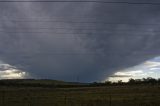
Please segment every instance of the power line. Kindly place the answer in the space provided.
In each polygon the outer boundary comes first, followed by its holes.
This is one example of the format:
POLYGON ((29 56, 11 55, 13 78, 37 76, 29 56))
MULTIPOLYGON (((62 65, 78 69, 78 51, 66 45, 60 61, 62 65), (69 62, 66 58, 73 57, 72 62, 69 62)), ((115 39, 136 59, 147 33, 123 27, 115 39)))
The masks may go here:
MULTIPOLYGON (((113 29, 105 28, 70 28, 56 27, 58 28, 54 27, 56 28, 43 27, 35 28, 36 27, 32 28, 14 28, 16 27, 12 28, 5 28, 1 27, 0 30, 0 32, 9 32, 7 31, 5 30, 9 30, 11 31, 8 31, 12 33, 12 31, 15 32, 21 32, 26 31, 30 32, 32 31, 34 32, 32 33, 41 31, 46 32, 46 31, 50 32, 47 30, 51 30, 54 31, 52 30, 65 31, 108 31, 108 32, 112 31, 112 33, 116 31, 117 32, 156 32, 154 33, 160 32, 159 30, 141 30, 137 29, 139 30, 134 29, 136 30, 130 29, 115 29, 111 28, 113 29)), ((53 33, 52 31, 51 33, 53 33)))
POLYGON ((4 1, 4 0, 3 1, 1 0, 0 2, 36 2, 34 3, 39 2, 45 2, 52 3, 50 2, 59 3, 94 3, 109 4, 125 4, 140 5, 160 5, 160 3, 158 2, 131 2, 121 1, 117 2, 115 1, 116 2, 110 1, 105 1, 91 0, 80 0, 82 1, 78 0, 58 0, 60 1, 56 0, 45 0, 47 1, 41 0, 23 0, 25 1, 21 0, 8 0, 4 1))
MULTIPOLYGON (((146 31, 142 32, 136 32, 132 33, 128 31, 129 32, 89 32, 81 33, 77 32, 73 33, 64 33, 66 32, 62 33, 54 32, 50 32, 40 31, 42 32, 38 31, 37 32, 35 31, 36 32, 27 31, 29 32, 25 31, 27 32, 22 31, 24 32, 20 31, 15 32, 17 31, 13 32, 15 31, 0 31, 0 32, 7 33, 26 33, 24 34, 32 33, 30 34, 38 33, 42 33, 40 34, 45 33, 43 34, 48 33, 50 33, 60 35, 89 35, 102 34, 100 36, 108 34, 117 35, 123 35, 127 33, 128 35, 128 33, 132 35, 135 34, 133 35, 138 34, 148 34, 149 32, 150 31, 146 32, 148 31, 144 32, 146 31)), ((158 32, 154 32, 156 33, 160 32, 160 31, 156 31, 158 32)), ((150 33, 152 33, 151 31, 150 33)))
MULTIPOLYGON (((25 53, 27 54, 24 54, 24 52, 17 52, 15 53, 4 53, 7 55, 13 55, 26 56, 33 56, 37 55, 35 56, 42 55, 102 55, 102 54, 97 52, 83 53, 71 53, 73 52, 68 53, 60 52, 62 53, 58 53, 54 52, 56 53, 52 52, 47 52, 49 53, 45 52, 47 53, 42 52, 30 54, 25 53)), ((123 55, 125 54, 120 54, 116 53, 106 52, 107 55, 123 55)))
POLYGON ((51 23, 49 22, 56 23, 60 23, 75 24, 99 24, 114 25, 134 25, 138 26, 136 25, 143 26, 147 26, 145 25, 150 26, 159 26, 160 24, 158 23, 127 23, 113 22, 109 22, 103 21, 105 22, 95 21, 55 21, 51 20, 45 21, 40 20, 42 21, 30 20, 21 20, 23 21, 19 20, 21 21, 15 20, 7 20, 9 21, 19 23, 45 23, 43 22, 48 23, 48 22, 51 23))
POLYGON ((100 21, 65 21, 51 20, 15 20, 11 19, 13 20, 2 20, 0 23, 3 23, 8 21, 16 23, 16 24, 21 23, 49 23, 47 22, 51 23, 49 22, 56 23, 60 23, 75 24, 101 24, 116 25, 122 25, 120 24, 125 25, 146 25, 144 26, 149 25, 160 25, 160 23, 132 23, 118 22, 114 22, 100 21))
POLYGON ((0 32, 3 33, 41 33, 45 34, 46 33, 51 33, 61 35, 65 34, 65 35, 69 34, 67 35, 75 35, 73 34, 79 35, 83 35, 88 34, 86 35, 90 34, 88 35, 95 34, 102 34, 100 35, 109 34, 120 34, 118 35, 122 34, 131 33, 131 32, 135 34, 139 34, 154 33, 152 32, 157 33, 159 33, 160 31, 156 30, 138 30, 134 29, 136 30, 120 29, 115 29, 99 28, 95 29, 97 28, 92 29, 92 28, 90 29, 89 27, 88 29, 82 28, 76 28, 78 29, 72 28, 28 28, 30 29, 26 28, 0 28, 0 32))
MULTIPOLYGON (((98 53, 98 52, 84 53, 70 53, 72 52, 68 53, 63 53, 65 52, 59 53, 50 52, 46 53, 42 52, 39 53, 27 54, 28 53, 24 54, 26 52, 17 52, 15 53, 3 53, 2 56, 4 54, 8 56, 13 56, 17 55, 17 56, 32 57, 32 58, 38 56, 54 55, 58 56, 58 55, 62 56, 63 55, 100 55, 100 56, 104 55, 102 56, 106 55, 111 56, 109 55, 115 56, 119 55, 120 56, 125 56, 126 54, 127 53, 122 54, 118 54, 116 51, 116 53, 110 52, 104 52, 105 54, 98 53)), ((140 53, 135 55, 151 55, 154 53, 150 52, 144 52, 140 53)))

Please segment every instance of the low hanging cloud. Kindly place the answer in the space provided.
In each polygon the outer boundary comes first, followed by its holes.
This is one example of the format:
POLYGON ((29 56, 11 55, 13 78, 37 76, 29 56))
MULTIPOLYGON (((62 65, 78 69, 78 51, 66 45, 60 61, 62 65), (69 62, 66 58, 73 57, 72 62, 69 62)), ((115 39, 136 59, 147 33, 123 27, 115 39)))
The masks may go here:
POLYGON ((160 6, 144 5, 134 5, 90 3, 68 3, 33 3, 29 2, 21 3, 15 2, 17 3, 0 3, 0 10, 1 14, 0 19, 0 59, 6 63, 14 66, 20 70, 24 70, 32 76, 36 78, 47 78, 71 81, 75 81, 78 76, 80 81, 88 82, 93 81, 102 80, 113 74, 118 70, 127 68, 159 55, 160 54, 159 45, 160 45, 159 30, 160 15, 159 14, 160 6))
POLYGON ((132 75, 113 75, 109 77, 116 78, 120 78, 118 77, 122 78, 127 77, 132 77, 132 75))

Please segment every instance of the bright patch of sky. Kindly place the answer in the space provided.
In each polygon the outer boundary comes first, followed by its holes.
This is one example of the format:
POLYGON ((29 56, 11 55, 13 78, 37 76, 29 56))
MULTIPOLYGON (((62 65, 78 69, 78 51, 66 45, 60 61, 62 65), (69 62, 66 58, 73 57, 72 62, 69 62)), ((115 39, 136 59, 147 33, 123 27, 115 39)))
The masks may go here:
POLYGON ((120 70, 113 74, 113 75, 106 79, 107 80, 111 81, 116 82, 119 80, 123 80, 121 81, 126 82, 131 78, 136 79, 146 78, 148 77, 157 78, 155 79, 160 78, 160 57, 155 57, 155 58, 148 60, 138 65, 122 70, 120 70))
POLYGON ((27 78, 29 76, 28 73, 25 72, 21 70, 17 69, 17 67, 7 64, 1 61, 0 62, 0 79, 20 79, 27 78))

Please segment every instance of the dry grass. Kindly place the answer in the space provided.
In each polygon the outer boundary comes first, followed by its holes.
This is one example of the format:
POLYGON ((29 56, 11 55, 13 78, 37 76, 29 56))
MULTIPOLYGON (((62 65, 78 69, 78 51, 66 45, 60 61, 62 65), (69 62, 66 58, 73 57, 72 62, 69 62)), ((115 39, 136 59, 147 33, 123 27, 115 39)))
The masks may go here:
POLYGON ((0 91, 0 106, 160 106, 160 87, 158 86, 111 86, 109 87, 89 87, 69 88, 21 88, 17 88, 13 87, 9 88, 1 88, 0 91))

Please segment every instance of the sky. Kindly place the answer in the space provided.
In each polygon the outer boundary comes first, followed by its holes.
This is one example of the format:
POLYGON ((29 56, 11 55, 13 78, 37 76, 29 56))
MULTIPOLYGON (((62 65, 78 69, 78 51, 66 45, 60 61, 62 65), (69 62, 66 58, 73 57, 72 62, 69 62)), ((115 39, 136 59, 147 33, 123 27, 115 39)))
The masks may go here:
POLYGON ((131 80, 131 78, 134 79, 139 79, 151 77, 157 79, 159 79, 160 73, 160 57, 155 57, 155 58, 148 60, 138 65, 131 67, 121 70, 120 70, 116 72, 112 75, 103 81, 111 81, 116 82, 120 80, 122 80, 124 82, 128 82, 130 78, 131 80))
MULTIPOLYGON (((160 48, 160 38, 159 34, 160 20, 160 6, 152 4, 139 4, 117 3, 107 3, 85 2, 0 2, 0 78, 29 78, 52 79, 71 81, 77 81, 84 82, 103 81, 112 78, 112 80, 116 80, 118 76, 124 76, 126 79, 134 76, 134 78, 147 77, 149 75, 159 77, 159 66, 151 67, 150 66, 159 64, 160 48)), ((151 3, 159 3, 159 0, 109 0, 113 2, 122 1, 126 2, 151 3)), ((101 1, 103 0, 96 0, 101 1)))

